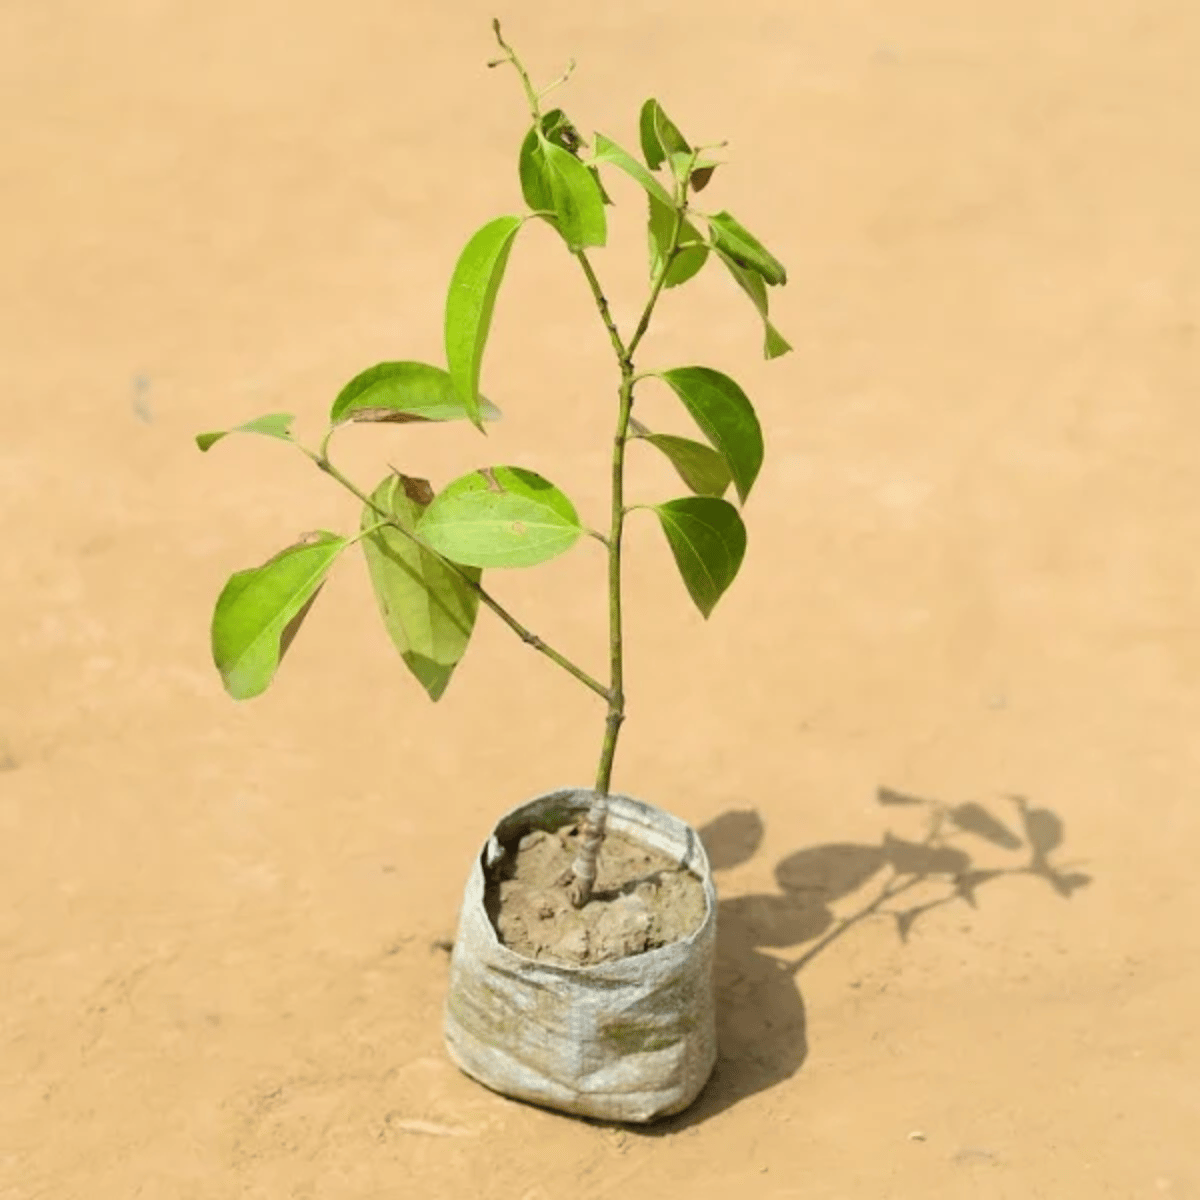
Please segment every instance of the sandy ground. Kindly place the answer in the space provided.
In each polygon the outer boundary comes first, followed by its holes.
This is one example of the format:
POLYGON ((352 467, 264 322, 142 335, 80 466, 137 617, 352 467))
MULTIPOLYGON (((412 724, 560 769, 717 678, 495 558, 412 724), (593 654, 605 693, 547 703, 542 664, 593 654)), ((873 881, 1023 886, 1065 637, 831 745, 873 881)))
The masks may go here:
MULTIPOLYGON (((352 529, 357 505, 284 446, 250 438, 198 455, 192 434, 286 408, 310 438, 340 385, 375 360, 438 357, 444 285, 469 232, 520 203, 513 168, 524 115, 513 78, 488 70, 490 6, 260 0, 13 0, 0 7, 0 338, 2 346, 0 646, 0 1189, 2 1200, 271 1197, 442 1198, 1169 1198, 1200 1197, 1200 889, 1195 876, 1200 658, 1197 306, 1200 301, 1200 17, 1183 0, 857 0, 853 3, 509 5, 506 26, 542 79, 580 58, 566 102, 581 125, 634 144, 636 107, 654 93, 694 138, 732 142, 710 194, 759 232, 793 272, 775 307, 797 353, 765 365, 755 315, 716 270, 667 299, 645 365, 703 362, 735 374, 755 400, 769 439, 742 576, 705 626, 648 522, 630 535, 630 709, 614 785, 706 827, 720 868, 722 1060, 695 1110, 648 1133, 593 1126, 502 1100, 455 1073, 440 1044, 445 955, 468 865, 497 814, 531 795, 591 779, 602 732, 600 704, 487 616, 443 703, 431 706, 391 653, 358 561, 341 565, 267 696, 238 707, 222 693, 206 642, 211 603, 225 578, 314 528, 352 529), (946 817, 978 804, 1009 832, 977 837, 946 817), (913 849, 940 818, 936 852, 913 849), (881 787, 921 802, 880 804, 881 787)), ((506 417, 484 445, 468 428, 354 430, 339 444, 344 469, 371 485, 391 463, 441 482, 485 462, 517 462, 551 476, 600 522, 612 404, 608 349, 580 281, 544 229, 517 247, 484 380, 506 417)), ((545 568, 490 577, 525 623, 599 671, 604 661, 600 547, 590 542, 545 568)), ((615 185, 614 249, 598 257, 620 321, 628 322, 644 285, 639 197, 615 185)), ((662 497, 672 478, 645 452, 633 466, 639 497, 662 497)), ((665 396, 646 388, 642 419, 685 429, 665 396)))

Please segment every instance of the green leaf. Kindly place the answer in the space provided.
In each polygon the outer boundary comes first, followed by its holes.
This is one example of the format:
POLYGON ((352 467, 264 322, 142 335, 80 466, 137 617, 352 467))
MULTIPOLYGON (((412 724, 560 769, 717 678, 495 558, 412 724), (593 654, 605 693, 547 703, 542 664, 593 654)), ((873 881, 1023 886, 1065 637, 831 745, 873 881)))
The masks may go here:
POLYGON ((709 218, 710 232, 715 246, 740 266, 759 274, 768 285, 787 284, 787 274, 783 264, 765 249, 759 241, 727 212, 722 211, 709 218))
POLYGON ((208 432, 196 435, 195 440, 198 447, 202 452, 207 452, 214 444, 230 434, 240 432, 260 434, 291 442, 290 426, 294 418, 294 414, 277 413, 263 416, 227 430, 208 432))
POLYGON ((639 131, 642 150, 646 162, 652 170, 657 170, 671 154, 689 152, 691 148, 675 125, 667 116, 658 101, 652 98, 646 101, 642 107, 639 119, 639 131))
POLYGON ((606 222, 603 193, 590 171, 568 151, 548 141, 542 141, 541 148, 558 228, 571 251, 576 252, 591 246, 603 246, 606 241, 606 222))
POLYGON ((755 305, 764 323, 764 356, 769 360, 787 353, 793 348, 768 319, 769 304, 766 286, 761 276, 756 272, 743 268, 719 248, 715 251, 734 279, 755 305))
POLYGON ((346 539, 322 530, 283 550, 261 566, 236 573, 228 580, 215 605, 211 633, 213 658, 228 693, 239 701, 261 694, 268 685, 337 556, 349 544, 346 539))
POLYGON ((602 164, 612 164, 626 173, 652 197, 668 208, 673 208, 673 200, 671 195, 663 185, 639 162, 631 155, 610 139, 598 133, 595 136, 595 153, 591 162, 602 164))
POLYGON ((515 237, 524 220, 520 216, 504 216, 491 221, 473 235, 459 257, 448 291, 445 315, 445 341, 449 374, 456 394, 472 423, 483 430, 480 408, 479 381, 482 358, 493 314, 496 299, 515 237))
POLYGON ((533 566, 549 560, 571 548, 584 531, 572 502, 547 480, 533 472, 516 467, 499 466, 477 470, 450 483, 434 499, 418 524, 418 534, 433 548, 453 562, 484 568, 533 566))
POLYGON ((530 208, 541 215, 552 213, 554 219, 547 218, 560 232, 572 252, 606 244, 606 222, 604 210, 607 199, 596 171, 584 165, 576 155, 581 142, 577 131, 561 109, 555 109, 530 128, 523 142, 519 157, 519 172, 523 195, 530 208))
MULTIPOLYGON (((652 278, 656 276, 669 245, 674 222, 675 204, 673 197, 645 167, 614 142, 601 134, 595 134, 596 154, 593 161, 617 166, 643 187, 648 196, 649 208, 648 233, 650 249, 650 272, 652 278)), ((673 262, 666 278, 665 287, 675 287, 693 277, 703 266, 708 254, 705 238, 695 226, 685 218, 680 231, 680 251, 673 262)))
MULTIPOLYGON (((450 566, 396 529, 385 526, 363 537, 362 547, 384 625, 402 659, 434 702, 442 696, 455 668, 465 652, 476 621, 480 596, 450 566)), ((393 517, 413 533, 433 494, 427 481, 396 475, 386 478, 371 495, 372 505, 364 506, 360 527, 366 531, 379 523, 379 509, 393 517)), ((464 572, 478 583, 481 573, 477 568, 465 567, 464 572)))
POLYGON ((715 450, 719 452, 728 464, 740 499, 745 502, 762 465, 764 450, 762 431, 752 405, 740 387, 729 377, 709 368, 692 366, 662 372, 661 377, 678 395, 715 450))
MULTIPOLYGON (((421 362, 384 362, 361 372, 342 389, 331 408, 330 420, 333 425, 346 421, 366 421, 399 423, 429 421, 436 422, 468 418, 469 414, 457 395, 448 371, 421 362)), ((500 410, 480 396, 480 410, 483 417, 494 420, 501 416, 500 410)))
MULTIPOLYGON (((555 109, 543 115, 541 123, 542 132, 547 140, 561 147, 578 159, 583 141, 577 129, 562 109, 555 109)), ((613 204, 603 186, 599 171, 589 164, 588 168, 605 205, 613 204)), ((550 208, 549 203, 531 207, 550 208)), ((530 130, 536 142, 536 127, 530 130)))
POLYGON ((736 508, 725 500, 706 496, 694 496, 671 501, 654 506, 688 592, 703 616, 707 619, 721 596, 736 577, 746 550, 746 531, 736 508))
MULTIPOLYGON (((680 228, 679 247, 666 274, 665 284, 667 288, 679 286, 694 277, 703 266, 708 256, 708 247, 699 231, 685 218, 680 228)), ((656 277, 670 245, 675 221, 674 205, 665 206, 651 193, 648 197, 649 207, 648 232, 650 251, 650 267, 651 279, 656 277)))
POLYGON ((544 150, 544 138, 539 137, 537 126, 531 126, 524 139, 520 150, 518 167, 523 198, 533 212, 554 212, 554 202, 548 176, 544 150))
POLYGON ((709 446, 693 440, 673 435, 652 433, 635 421, 631 421, 631 427, 636 429, 634 436, 656 447, 666 456, 686 485, 696 494, 721 497, 732 482, 732 475, 724 457, 709 446))

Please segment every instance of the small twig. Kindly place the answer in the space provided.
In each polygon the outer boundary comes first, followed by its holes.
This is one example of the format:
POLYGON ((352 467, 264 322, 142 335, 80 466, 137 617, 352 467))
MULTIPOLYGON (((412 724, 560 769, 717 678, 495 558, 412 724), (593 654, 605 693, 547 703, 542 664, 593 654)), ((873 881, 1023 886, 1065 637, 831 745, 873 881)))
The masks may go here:
POLYGON ((563 74, 539 91, 537 95, 539 102, 557 88, 567 83, 576 68, 576 61, 572 58, 563 74))

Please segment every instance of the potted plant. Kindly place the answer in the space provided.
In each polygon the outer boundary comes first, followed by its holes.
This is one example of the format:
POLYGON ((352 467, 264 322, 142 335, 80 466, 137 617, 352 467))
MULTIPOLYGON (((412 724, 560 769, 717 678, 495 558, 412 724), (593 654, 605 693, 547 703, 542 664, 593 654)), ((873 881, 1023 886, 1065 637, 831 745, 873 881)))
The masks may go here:
POLYGON ((333 401, 328 430, 316 449, 293 439, 290 414, 273 414, 195 439, 203 452, 232 431, 288 441, 360 501, 358 533, 311 532, 260 566, 234 573, 218 596, 212 622, 212 651, 226 690, 239 701, 263 693, 336 560, 355 543, 362 547, 385 627, 405 663, 433 701, 439 700, 467 646, 481 603, 531 646, 605 701, 604 735, 594 787, 554 791, 519 806, 500 819, 471 871, 452 957, 445 1032, 449 1052, 466 1072, 501 1092, 577 1114, 640 1122, 681 1110, 697 1096, 715 1063, 712 975, 716 899, 704 851, 693 829, 660 809, 610 792, 614 756, 623 719, 622 549, 626 520, 637 509, 655 514, 688 593, 706 619, 739 570, 746 546, 745 526, 728 490, 745 503, 761 467, 764 441, 751 403, 733 379, 708 367, 639 368, 637 355, 664 291, 686 283, 714 258, 750 298, 762 321, 767 359, 791 349, 768 319, 768 289, 786 283, 784 267, 728 211, 702 212, 694 202, 714 176, 718 146, 692 146, 653 98, 640 110, 641 161, 599 133, 589 146, 564 111, 543 102, 572 72, 539 91, 494 22, 501 57, 488 65, 512 65, 528 102, 530 124, 519 149, 518 176, 527 212, 493 219, 471 236, 456 263, 445 304, 445 367, 410 361, 381 362, 353 378, 333 401), (470 421, 479 431, 500 413, 480 392, 481 361, 513 242, 531 219, 550 224, 583 277, 614 352, 617 397, 608 532, 589 530, 566 493, 533 471, 510 465, 485 466, 435 489, 427 480, 392 471, 369 492, 345 476, 329 457, 332 436, 348 422, 470 421), (606 545, 610 662, 603 683, 524 626, 483 585, 484 570, 533 567, 565 552, 588 533, 606 545), (606 243, 608 198, 600 174, 614 169, 630 177, 647 195, 650 283, 637 325, 623 332, 613 318, 590 253, 606 243), (625 494, 626 451, 636 439, 667 456, 688 493, 656 504, 628 505, 625 494), (706 440, 653 432, 632 416, 635 391, 653 379, 671 388, 706 440))

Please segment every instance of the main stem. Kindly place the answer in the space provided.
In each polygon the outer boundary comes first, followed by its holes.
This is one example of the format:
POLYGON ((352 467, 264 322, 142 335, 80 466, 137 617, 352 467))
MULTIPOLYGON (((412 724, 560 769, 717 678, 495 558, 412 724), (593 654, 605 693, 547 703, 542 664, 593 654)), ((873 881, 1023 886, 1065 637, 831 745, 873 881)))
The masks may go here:
POLYGON ((612 510, 608 549, 609 618, 610 642, 610 681, 608 710, 593 799, 580 832, 580 842, 576 858, 561 882, 566 883, 568 896, 575 907, 582 907, 590 898, 596 878, 598 854, 606 832, 609 788, 619 732, 625 716, 622 609, 621 604, 621 545, 625 513, 624 498, 624 460, 632 404, 633 378, 632 362, 626 353, 622 358, 618 424, 614 439, 612 466, 612 510))
POLYGON ((599 850, 606 832, 609 790, 619 732, 625 716, 623 641, 621 594, 622 573, 621 548, 625 513, 624 496, 624 462, 632 404, 634 372, 632 362, 614 328, 609 329, 619 348, 621 372, 617 429, 614 436, 611 475, 611 516, 608 540, 608 563, 610 674, 605 732, 597 772, 593 800, 580 830, 580 840, 575 860, 559 881, 566 887, 568 897, 577 909, 590 899, 595 882, 599 850))
POLYGON ((621 551, 625 513, 624 496, 624 467, 633 392, 633 362, 626 356, 622 364, 622 376, 619 392, 618 421, 613 443, 611 493, 611 520, 608 547, 608 565, 610 664, 609 705, 602 748, 596 776, 595 791, 605 796, 609 790, 618 735, 625 716, 622 603, 622 566, 621 551))
MULTIPOLYGON (((582 907, 590 898, 596 878, 598 853, 605 835, 612 770, 619 733, 625 714, 622 608, 621 603, 622 566, 621 557, 623 528, 626 511, 624 500, 624 464, 632 409, 635 374, 633 355, 647 331, 670 268, 676 256, 687 209, 688 183, 698 155, 697 149, 676 183, 674 220, 671 238, 633 335, 627 344, 623 341, 595 271, 584 251, 575 251, 620 367, 618 422, 614 437, 611 478, 611 515, 608 542, 608 572, 610 652, 610 681, 605 696, 608 703, 604 737, 598 766, 593 801, 581 827, 578 853, 570 868, 558 879, 576 908, 582 907)), ((566 79, 572 69, 539 95, 519 57, 503 39, 498 20, 493 22, 493 30, 505 57, 490 64, 511 63, 519 75, 535 128, 541 127, 540 97, 566 79)))
POLYGON ((610 643, 610 682, 604 740, 597 772, 595 790, 601 798, 608 793, 619 730, 624 718, 623 658, 621 594, 621 544, 625 512, 624 499, 624 461, 633 399, 634 371, 632 360, 616 326, 603 289, 586 253, 579 251, 575 256, 580 264, 609 337, 621 371, 617 428, 614 437, 611 476, 610 531, 607 539, 610 643))
MULTIPOLYGON (((609 631, 610 635, 610 680, 607 717, 592 803, 582 825, 576 858, 561 880, 574 907, 582 907, 590 898, 596 878, 598 856, 606 831, 609 792, 617 741, 625 716, 622 597, 622 539, 626 509, 624 499, 624 466, 632 409, 635 374, 633 354, 644 337, 678 247, 686 206, 687 182, 678 185, 674 225, 668 251, 655 278, 643 312, 628 344, 624 343, 611 316, 609 305, 585 252, 576 253, 618 360, 621 374, 617 425, 614 437, 611 476, 611 516, 608 546, 609 631)), ((682 178, 687 181, 690 170, 682 178)))

